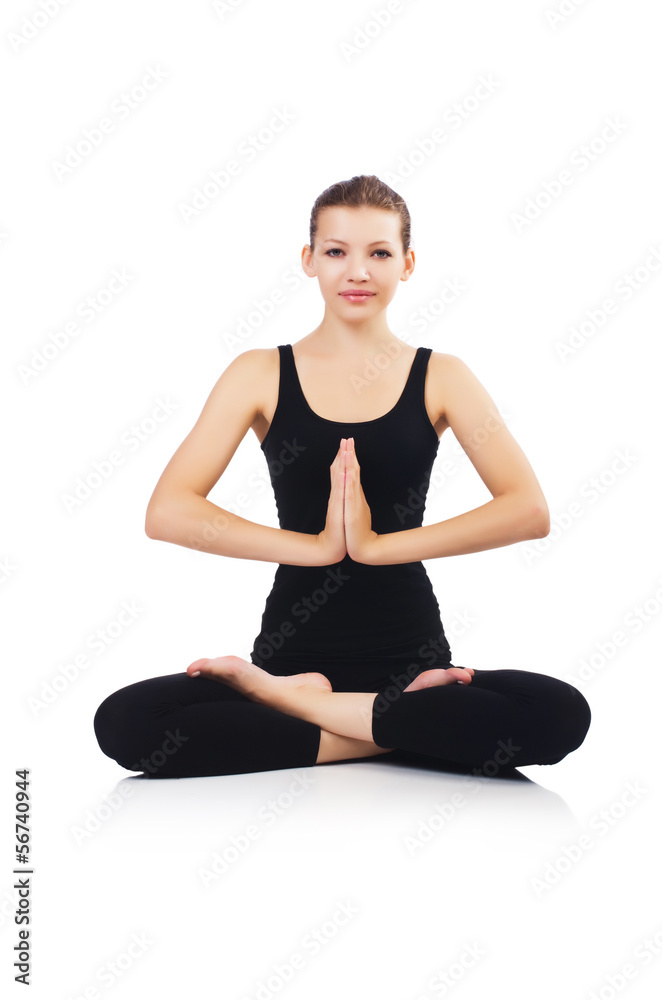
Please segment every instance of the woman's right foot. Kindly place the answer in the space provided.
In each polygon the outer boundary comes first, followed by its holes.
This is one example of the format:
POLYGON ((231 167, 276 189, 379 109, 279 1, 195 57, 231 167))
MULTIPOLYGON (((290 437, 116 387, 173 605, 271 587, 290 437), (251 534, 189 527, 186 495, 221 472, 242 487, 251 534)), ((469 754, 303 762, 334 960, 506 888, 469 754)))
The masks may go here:
POLYGON ((333 687, 326 676, 317 672, 300 673, 289 675, 273 675, 249 661, 235 655, 228 655, 214 658, 202 658, 195 661, 187 667, 186 673, 192 677, 201 675, 224 683, 255 701, 267 699, 280 689, 291 687, 310 686, 331 692, 333 687))

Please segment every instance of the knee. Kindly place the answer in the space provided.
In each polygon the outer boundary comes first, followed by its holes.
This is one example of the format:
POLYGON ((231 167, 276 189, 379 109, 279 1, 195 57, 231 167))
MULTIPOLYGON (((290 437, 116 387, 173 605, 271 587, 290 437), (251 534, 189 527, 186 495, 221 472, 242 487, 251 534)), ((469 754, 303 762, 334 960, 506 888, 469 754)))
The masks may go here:
POLYGON ((584 695, 574 686, 566 683, 567 691, 567 712, 574 734, 575 744, 572 749, 576 749, 584 741, 591 723, 591 709, 584 695))
POLYGON ((126 693, 127 689, 123 688, 109 695, 98 707, 93 718, 93 726, 97 741, 103 753, 124 767, 130 770, 140 770, 140 768, 132 766, 135 759, 131 754, 135 748, 131 745, 134 741, 131 736, 135 731, 135 726, 130 723, 132 715, 126 693))
POLYGON ((584 695, 574 686, 564 681, 557 680, 555 711, 556 726, 559 736, 559 755, 544 763, 556 763, 575 750, 583 743, 590 727, 591 719, 591 709, 584 695))
POLYGON ((117 713, 115 707, 117 691, 109 696, 100 704, 95 713, 93 720, 93 726, 97 740, 102 750, 106 753, 106 748, 112 739, 115 728, 115 722, 117 717, 117 713))

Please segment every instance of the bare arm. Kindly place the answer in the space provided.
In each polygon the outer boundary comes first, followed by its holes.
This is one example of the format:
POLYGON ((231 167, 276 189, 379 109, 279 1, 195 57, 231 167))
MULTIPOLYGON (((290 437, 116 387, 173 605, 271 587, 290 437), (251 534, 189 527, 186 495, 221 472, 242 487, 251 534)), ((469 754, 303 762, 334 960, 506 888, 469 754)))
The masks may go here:
POLYGON ((256 523, 229 512, 205 498, 221 477, 240 443, 260 412, 260 392, 268 373, 266 350, 247 350, 231 362, 216 382, 195 425, 171 458, 156 485, 146 511, 145 530, 148 537, 223 556, 306 566, 331 564, 343 557, 329 550, 321 536, 282 529, 256 523))
POLYGON ((464 362, 455 355, 431 355, 437 365, 435 381, 440 387, 444 417, 492 496, 492 500, 463 514, 432 524, 378 536, 369 560, 374 564, 393 564, 476 552, 548 535, 550 528, 549 510, 540 485, 526 456, 506 426, 489 394, 464 362))

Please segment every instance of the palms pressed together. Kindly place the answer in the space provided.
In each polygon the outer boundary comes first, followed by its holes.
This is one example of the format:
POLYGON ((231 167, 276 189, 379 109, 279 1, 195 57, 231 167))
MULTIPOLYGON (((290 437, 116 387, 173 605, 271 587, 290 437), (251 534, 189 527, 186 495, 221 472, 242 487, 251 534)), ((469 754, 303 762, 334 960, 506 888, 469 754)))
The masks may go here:
MULTIPOLYGON (((186 673, 192 677, 202 676, 223 682, 254 701, 271 706, 288 714, 314 722, 333 732, 364 740, 372 740, 372 704, 377 693, 333 692, 329 679, 319 672, 299 673, 287 676, 272 675, 250 661, 235 655, 226 655, 213 658, 199 658, 187 667, 186 673)), ((325 528, 317 537, 321 550, 328 555, 327 565, 340 561, 347 553, 353 561, 370 563, 381 536, 371 529, 371 512, 363 491, 353 438, 342 440, 331 468, 331 485, 325 528)), ((433 686, 472 682, 473 668, 453 667, 424 670, 403 690, 402 694, 433 686)))

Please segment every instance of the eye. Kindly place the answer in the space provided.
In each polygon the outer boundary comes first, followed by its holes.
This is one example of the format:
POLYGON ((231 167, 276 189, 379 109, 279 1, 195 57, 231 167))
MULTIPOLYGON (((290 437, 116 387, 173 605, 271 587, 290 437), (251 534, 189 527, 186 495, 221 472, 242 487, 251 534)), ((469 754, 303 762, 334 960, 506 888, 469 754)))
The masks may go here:
MULTIPOLYGON (((378 249, 372 253, 386 254, 386 258, 382 257, 377 259, 384 259, 389 258, 393 255, 390 252, 383 249, 378 249)), ((339 253, 344 253, 340 248, 332 248, 325 252, 325 255, 335 255, 336 251, 339 253)))

